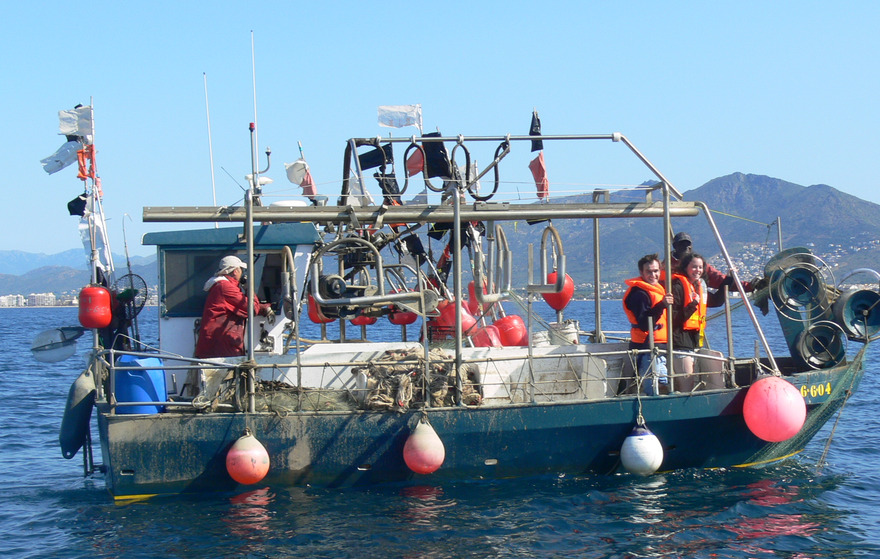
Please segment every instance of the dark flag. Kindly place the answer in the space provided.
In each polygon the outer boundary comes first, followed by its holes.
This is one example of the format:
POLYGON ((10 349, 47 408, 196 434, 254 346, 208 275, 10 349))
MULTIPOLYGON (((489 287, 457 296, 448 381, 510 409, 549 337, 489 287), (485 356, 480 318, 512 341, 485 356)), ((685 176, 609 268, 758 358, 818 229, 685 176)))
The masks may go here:
MULTIPOLYGON (((441 142, 424 142, 422 144, 425 154, 428 178, 439 177, 452 178, 452 167, 450 163, 449 156, 444 144, 441 142)), ((441 137, 440 131, 433 133, 426 133, 422 137, 441 137)))
MULTIPOLYGON (((541 136, 541 125, 539 117, 537 111, 533 111, 529 133, 530 136, 541 136)), ((532 145, 531 150, 532 152, 542 150, 543 148, 543 144, 542 140, 532 140, 531 143, 532 145)))
POLYGON ((386 144, 364 153, 357 156, 362 170, 366 170, 385 165, 393 164, 393 158, 392 143, 386 143, 386 144))

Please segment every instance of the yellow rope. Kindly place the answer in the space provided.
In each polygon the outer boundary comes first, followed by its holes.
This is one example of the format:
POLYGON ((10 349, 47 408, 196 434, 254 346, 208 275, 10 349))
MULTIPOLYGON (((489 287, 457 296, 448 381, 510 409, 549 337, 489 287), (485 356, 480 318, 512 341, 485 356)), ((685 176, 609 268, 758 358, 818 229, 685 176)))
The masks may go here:
POLYGON ((713 213, 730 217, 747 221, 754 223, 763 225, 769 227, 773 226, 773 223, 766 223, 747 218, 723 212, 716 210, 709 210, 713 213))

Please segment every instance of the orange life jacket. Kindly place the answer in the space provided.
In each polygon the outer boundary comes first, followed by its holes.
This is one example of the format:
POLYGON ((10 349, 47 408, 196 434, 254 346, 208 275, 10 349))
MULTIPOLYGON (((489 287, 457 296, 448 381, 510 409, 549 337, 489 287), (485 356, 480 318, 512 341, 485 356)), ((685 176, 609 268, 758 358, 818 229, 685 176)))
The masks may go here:
POLYGON ((673 280, 677 279, 682 283, 684 296, 682 303, 685 307, 695 300, 699 301, 698 306, 694 313, 689 317, 685 321, 682 329, 688 331, 699 331, 699 345, 702 347, 707 317, 707 303, 708 297, 703 280, 699 281, 696 288, 686 276, 677 274, 673 274, 673 280))
MULTIPOLYGON (((649 284, 640 278, 633 278, 625 281, 629 288, 623 298, 624 304, 624 311, 631 325, 631 332, 630 334, 632 342, 640 344, 645 342, 648 338, 648 332, 638 327, 638 319, 630 309, 626 307, 625 302, 630 293, 635 286, 647 292, 650 298, 652 307, 656 305, 662 301, 666 293, 664 286, 658 283, 654 285, 649 284)), ((654 329, 654 343, 667 343, 668 337, 667 314, 665 310, 660 318, 656 321, 654 329)))

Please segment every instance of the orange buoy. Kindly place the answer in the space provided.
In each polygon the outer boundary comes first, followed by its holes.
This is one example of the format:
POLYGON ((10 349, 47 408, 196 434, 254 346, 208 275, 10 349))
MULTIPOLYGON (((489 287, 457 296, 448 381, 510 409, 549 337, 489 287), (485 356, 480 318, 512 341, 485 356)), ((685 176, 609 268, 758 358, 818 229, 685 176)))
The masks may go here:
POLYGON ((777 376, 768 376, 757 381, 750 386, 744 400, 743 407, 743 413, 746 424, 752 433, 760 439, 770 442, 781 442, 789 439, 799 432, 805 421, 806 415, 806 405, 803 397, 799 391, 790 383, 777 376))
MULTIPOLYGON (((554 293, 543 293, 541 294, 547 304, 556 311, 560 311, 564 309, 572 299, 574 291, 574 284, 572 278, 566 273, 561 292, 554 293)), ((557 280, 557 272, 555 271, 548 274, 547 278, 547 282, 551 284, 555 284, 557 280)))
POLYGON ((91 285, 82 289, 79 295, 79 320, 82 326, 86 328, 105 328, 110 325, 112 319, 111 300, 110 292, 104 287, 97 285, 91 285))
POLYGON ((527 329, 521 316, 515 315, 508 315, 495 321, 494 324, 499 331, 501 341, 504 346, 514 346, 527 345, 528 336, 527 335, 527 329))
POLYGON ((413 472, 423 474, 433 473, 441 466, 445 458, 445 449, 441 439, 429 423, 420 421, 405 442, 403 456, 407 465, 413 472))
POLYGON ((244 435, 237 440, 230 448, 226 456, 226 467, 229 474, 236 482, 243 484, 253 484, 262 480, 266 475, 270 465, 268 453, 263 445, 246 429, 244 435))

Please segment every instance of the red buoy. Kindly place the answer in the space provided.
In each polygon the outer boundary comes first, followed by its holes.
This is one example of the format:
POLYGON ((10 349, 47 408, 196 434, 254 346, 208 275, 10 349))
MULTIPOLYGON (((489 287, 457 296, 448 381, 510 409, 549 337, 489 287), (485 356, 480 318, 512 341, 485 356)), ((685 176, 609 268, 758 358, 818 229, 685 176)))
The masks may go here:
POLYGON ((501 341, 504 346, 514 346, 527 345, 528 341, 527 329, 521 316, 515 315, 508 315, 495 321, 494 325, 499 331, 501 341))
POLYGON ((413 323, 417 320, 418 316, 416 313, 407 311, 399 311, 397 306, 393 306, 393 311, 388 316, 389 321, 393 324, 398 325, 408 325, 413 323))
POLYGON ((503 346, 498 328, 494 325, 490 325, 483 328, 478 328, 475 333, 470 337, 475 347, 501 347, 503 346))
POLYGON ((104 287, 97 285, 91 285, 82 289, 79 295, 79 320, 82 326, 86 328, 105 328, 110 325, 112 319, 111 300, 110 292, 104 287))
POLYGON ((770 376, 761 379, 751 385, 748 390, 743 405, 743 413, 746 424, 754 435, 763 440, 770 442, 781 442, 789 439, 799 432, 805 421, 806 415, 806 405, 803 397, 799 391, 790 383, 777 376, 770 376))
MULTIPOLYGON (((543 293, 541 294, 547 304, 556 311, 560 311, 564 309, 572 299, 574 291, 574 284, 572 278, 566 273, 561 292, 555 293, 543 293)), ((555 284, 557 280, 557 272, 555 271, 548 274, 547 278, 547 282, 551 284, 555 284)))
POLYGON ((363 315, 358 315, 351 319, 351 323, 356 326, 362 326, 371 325, 377 322, 377 318, 375 317, 363 315))
POLYGON ((308 294, 307 311, 309 318, 313 323, 319 324, 332 322, 334 320, 323 315, 319 306, 312 295, 308 294))
POLYGON ((245 430, 245 434, 234 443, 229 450, 226 457, 226 467, 229 474, 236 482, 243 484, 253 484, 262 480, 267 473, 270 465, 268 453, 263 445, 251 434, 249 430, 245 430))
MULTIPOLYGON (((455 325, 455 311, 456 305, 450 303, 442 307, 438 306, 440 310, 440 315, 436 320, 437 325, 443 328, 450 328, 454 329, 455 325)), ((463 305, 457 305, 461 310, 462 331, 466 332, 472 328, 476 323, 475 317, 465 309, 463 305)))
POLYGON ((441 466, 445 458, 445 449, 441 440, 431 425, 420 421, 405 442, 403 456, 407 465, 413 472, 423 474, 433 473, 441 466))

